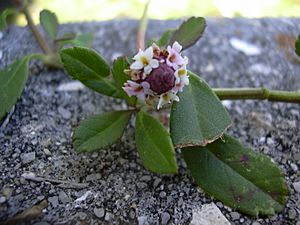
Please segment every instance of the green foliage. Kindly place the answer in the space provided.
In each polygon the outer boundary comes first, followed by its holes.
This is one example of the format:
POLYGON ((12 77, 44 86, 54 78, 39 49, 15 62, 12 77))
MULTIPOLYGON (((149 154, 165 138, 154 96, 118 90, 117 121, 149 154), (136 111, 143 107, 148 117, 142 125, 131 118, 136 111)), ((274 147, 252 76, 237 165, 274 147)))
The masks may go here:
POLYGON ((113 67, 112 69, 113 73, 113 77, 115 81, 115 84, 118 89, 119 93, 119 96, 127 101, 130 105, 134 106, 136 102, 136 98, 134 97, 129 97, 122 88, 124 84, 127 80, 130 80, 130 76, 125 73, 124 70, 129 68, 129 64, 125 57, 118 57, 113 63, 113 67))
POLYGON ((0 71, 0 103, 1 101, 0 108, 0 120, 6 115, 15 104, 19 97, 20 97, 25 85, 26 81, 28 77, 28 63, 31 57, 32 56, 27 56, 17 60, 6 68, 5 69, 0 71))
POLYGON ((71 44, 69 45, 80 47, 90 48, 92 46, 93 38, 94 40, 94 35, 91 33, 83 33, 81 34, 77 34, 79 35, 73 34, 66 34, 61 37, 61 41, 57 41, 55 42, 59 42, 60 46, 59 48, 60 48, 64 45, 71 44))
POLYGON ((97 92, 105 95, 112 96, 116 96, 118 93, 117 89, 112 81, 104 78, 110 75, 110 68, 106 61, 99 55, 94 51, 90 49, 78 47, 74 47, 72 48, 65 49, 60 52, 61 59, 64 65, 64 67, 70 76, 74 79, 80 81, 88 87, 97 92))
POLYGON ((206 27, 206 22, 204 18, 200 17, 191 17, 186 21, 182 23, 180 27, 176 30, 174 32, 170 41, 170 44, 172 44, 176 41, 180 43, 182 45, 183 49, 185 49, 195 44, 202 35, 206 27))
POLYGON ((157 42, 158 46, 162 47, 166 47, 170 42, 170 38, 171 39, 174 32, 174 30, 172 29, 168 29, 170 30, 165 31, 157 42))
POLYGON ((73 136, 73 144, 76 150, 82 152, 88 152, 103 149, 108 146, 120 139, 128 123, 133 111, 127 110, 129 111, 118 111, 106 113, 99 115, 94 116, 87 119, 81 122, 79 126, 76 129, 73 136))
POLYGON ((151 171, 162 174, 167 173, 177 173, 177 167, 175 153, 169 133, 165 129, 158 120, 154 118, 150 115, 141 110, 137 115, 136 121, 136 125, 135 136, 137 149, 145 167, 146 168, 151 171))
POLYGON ((53 40, 55 39, 57 35, 58 27, 59 24, 58 19, 54 13, 48 10, 45 9, 40 12, 40 23, 44 30, 47 34, 53 40))
POLYGON ((272 215, 282 210, 288 194, 288 190, 282 174, 276 165, 272 163, 268 157, 244 147, 235 139, 226 135, 221 139, 204 147, 188 147, 182 149, 183 156, 192 175, 197 184, 206 192, 233 208, 252 216, 265 215, 272 215))
POLYGON ((180 101, 173 103, 171 111, 170 126, 171 135, 173 142, 176 147, 197 146, 203 146, 214 141, 224 134, 226 130, 231 124, 231 120, 227 112, 220 101, 215 94, 207 84, 207 83, 193 73, 189 72, 190 80, 190 84, 184 88, 183 92, 179 93, 180 101))
POLYGON ((295 43, 295 50, 296 54, 300 57, 300 36, 299 34, 298 38, 295 43))
POLYGON ((6 9, 1 13, 0 18, 0 30, 2 30, 6 28, 7 28, 7 19, 10 15, 11 16, 15 15, 18 11, 16 9, 12 8, 7 8, 9 9, 6 9))

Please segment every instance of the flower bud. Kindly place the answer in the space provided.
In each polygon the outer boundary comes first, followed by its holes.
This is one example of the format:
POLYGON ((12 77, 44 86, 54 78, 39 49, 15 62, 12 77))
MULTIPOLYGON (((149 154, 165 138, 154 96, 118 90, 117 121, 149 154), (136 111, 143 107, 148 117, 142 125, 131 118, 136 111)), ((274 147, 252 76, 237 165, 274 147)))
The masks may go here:
POLYGON ((174 70, 166 64, 164 63, 165 64, 160 64, 158 68, 153 69, 146 79, 146 80, 150 85, 150 89, 154 91, 155 93, 160 95, 161 94, 167 92, 173 88, 175 84, 175 81, 174 70))

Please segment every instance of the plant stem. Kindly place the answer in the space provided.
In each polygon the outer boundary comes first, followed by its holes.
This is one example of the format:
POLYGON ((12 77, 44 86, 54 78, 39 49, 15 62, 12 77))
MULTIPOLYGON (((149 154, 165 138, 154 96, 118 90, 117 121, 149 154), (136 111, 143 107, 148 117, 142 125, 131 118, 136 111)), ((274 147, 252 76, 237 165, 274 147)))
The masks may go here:
POLYGON ((38 30, 34 23, 31 15, 28 9, 28 6, 25 6, 22 10, 26 18, 28 25, 30 28, 34 36, 42 50, 45 54, 49 54, 49 55, 53 53, 51 49, 47 43, 38 30))
POLYGON ((141 17, 137 33, 137 40, 136 46, 137 50, 141 49, 144 50, 145 46, 145 36, 148 23, 147 13, 149 4, 150 4, 150 0, 146 3, 144 10, 142 17, 141 17))
POLYGON ((213 90, 219 98, 221 100, 230 100, 255 99, 273 101, 285 102, 296 103, 300 103, 300 92, 281 91, 277 90, 272 90, 265 88, 214 88, 213 90))

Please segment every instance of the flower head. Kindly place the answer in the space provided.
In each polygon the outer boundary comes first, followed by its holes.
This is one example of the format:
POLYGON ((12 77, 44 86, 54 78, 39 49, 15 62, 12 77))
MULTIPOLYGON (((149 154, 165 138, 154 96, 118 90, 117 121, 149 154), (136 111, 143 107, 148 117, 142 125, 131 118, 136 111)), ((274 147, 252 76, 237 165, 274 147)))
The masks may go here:
POLYGON ((131 63, 130 69, 135 70, 143 69, 145 74, 149 74, 152 70, 153 68, 157 68, 159 65, 159 63, 157 59, 153 59, 153 50, 152 46, 148 48, 145 51, 139 50, 138 54, 137 54, 132 58, 136 61, 132 64, 131 63))
POLYGON ((188 63, 188 58, 181 55, 182 46, 177 41, 172 46, 168 46, 167 49, 161 49, 155 44, 143 51, 141 50, 133 57, 134 61, 130 66, 130 70, 125 70, 131 75, 131 80, 128 80, 124 85, 123 90, 130 96, 135 96, 141 100, 145 100, 148 104, 150 98, 152 103, 156 98, 158 101, 157 109, 159 109, 164 105, 172 102, 173 101, 179 101, 177 94, 178 91, 183 91, 184 86, 189 85, 189 78, 187 72, 186 66, 188 63))

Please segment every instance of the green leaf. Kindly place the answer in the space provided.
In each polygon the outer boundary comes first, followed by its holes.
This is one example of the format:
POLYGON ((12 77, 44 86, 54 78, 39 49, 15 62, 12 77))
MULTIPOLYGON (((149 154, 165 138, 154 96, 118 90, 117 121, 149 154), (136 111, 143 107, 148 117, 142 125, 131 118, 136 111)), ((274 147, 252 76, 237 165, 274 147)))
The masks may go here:
POLYGON ((135 105, 136 101, 136 98, 134 97, 129 97, 126 93, 122 88, 127 80, 130 80, 130 76, 125 73, 124 70, 129 68, 129 64, 125 57, 118 57, 113 63, 113 75, 116 87, 117 87, 119 93, 118 94, 119 97, 124 99, 131 105, 135 105))
POLYGON ((23 90, 25 86, 26 81, 28 77, 28 63, 31 57, 27 56, 17 60, 13 63, 3 70, 0 71, 0 103, 1 101, 0 108, 0 120, 6 115, 15 104, 19 97, 20 97, 23 90))
POLYGON ((170 29, 166 31, 165 31, 157 42, 158 46, 162 47, 166 47, 170 42, 170 38, 171 39, 174 32, 174 29, 170 29))
POLYGON ((68 40, 64 40, 60 42, 63 45, 69 44, 73 46, 82 47, 90 48, 92 44, 94 37, 95 36, 91 33, 82 33, 84 34, 80 34, 76 35, 74 38, 68 40))
POLYGON ((45 9, 40 12, 40 23, 44 30, 50 38, 54 40, 56 38, 57 34, 58 27, 59 23, 56 14, 48 10, 45 9))
POLYGON ((182 149, 183 156, 192 175, 197 184, 205 191, 219 200, 220 200, 232 208, 252 216, 265 215, 273 215, 283 209, 288 193, 288 189, 283 176, 279 169, 267 156, 255 152, 248 148, 243 147, 237 140, 225 134, 224 139, 220 139, 215 142, 204 147, 187 147, 182 149))
POLYGON ((220 101, 215 94, 207 84, 207 83, 197 76, 189 71, 190 80, 190 84, 184 88, 183 92, 179 93, 180 102, 174 102, 172 106, 171 112, 170 125, 171 135, 173 142, 176 147, 197 146, 203 146, 214 141, 223 135, 226 130, 231 124, 231 120, 227 112, 220 101))
POLYGON ((298 38, 295 43, 295 50, 296 54, 300 57, 300 36, 299 34, 298 38))
POLYGON ((80 81, 88 87, 104 95, 113 96, 117 95, 117 89, 112 81, 104 78, 110 75, 110 67, 103 58, 94 51, 90 49, 78 47, 73 47, 60 51, 60 56, 66 70, 71 77, 76 80, 80 81))
POLYGON ((1 13, 0 18, 0 30, 2 30, 6 28, 7 28, 7 18, 10 16, 12 16, 16 14, 17 12, 17 10, 13 8, 9 8, 7 9, 6 9, 1 13))
POLYGON ((185 49, 195 44, 202 35, 204 31, 206 26, 206 22, 204 18, 200 17, 191 17, 186 21, 182 23, 180 27, 176 30, 175 30, 171 39, 170 44, 172 44, 176 41, 180 43, 183 47, 183 49, 185 49))
POLYGON ((120 139, 128 123, 133 111, 116 111, 112 112, 106 113, 99 115, 93 116, 81 122, 79 126, 76 129, 73 136, 73 144, 76 150, 82 152, 88 152, 97 150, 102 149, 112 144, 120 139))
POLYGON ((140 157, 141 158, 146 169, 150 170, 150 171, 162 174, 167 173, 177 173, 177 167, 175 153, 173 145, 169 134, 159 121, 148 114, 141 110, 137 115, 136 121, 136 125, 135 136, 137 149, 140 157))

